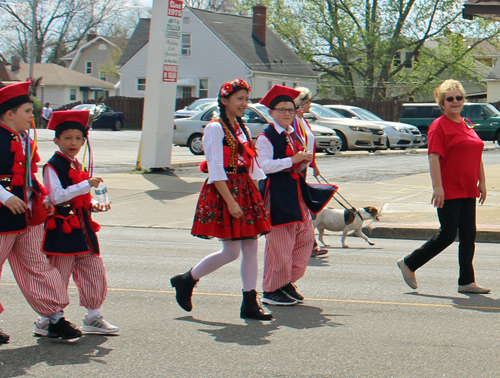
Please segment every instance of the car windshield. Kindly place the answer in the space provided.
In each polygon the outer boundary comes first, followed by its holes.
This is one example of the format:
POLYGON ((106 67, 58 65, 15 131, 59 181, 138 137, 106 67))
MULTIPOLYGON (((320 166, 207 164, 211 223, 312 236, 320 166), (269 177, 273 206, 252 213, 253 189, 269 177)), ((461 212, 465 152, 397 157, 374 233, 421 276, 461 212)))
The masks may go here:
POLYGON ((338 113, 331 109, 329 109, 318 104, 311 104, 310 110, 316 115, 325 118, 347 118, 345 117, 344 117, 338 113))
MULTIPOLYGON (((271 122, 272 118, 267 111, 267 107, 262 105, 258 105, 254 107, 248 107, 245 112, 242 118, 244 122, 251 122, 255 120, 256 116, 263 117, 267 122, 271 122)), ((219 117, 219 111, 218 107, 214 107, 210 109, 204 109, 208 111, 201 119, 205 121, 209 121, 212 119, 219 117)))
POLYGON ((187 110, 202 110, 203 108, 203 107, 212 102, 214 102, 214 99, 200 99, 198 100, 197 100, 192 103, 185 108, 187 110))
POLYGON ((91 105, 91 104, 86 105, 82 104, 83 105, 78 105, 72 108, 72 110, 93 110, 95 107, 95 105, 91 105))
POLYGON ((266 106, 262 105, 255 105, 255 108, 259 110, 267 121, 270 122, 272 121, 272 118, 270 114, 269 115, 269 110, 266 106))
POLYGON ((488 103, 483 105, 485 111, 489 117, 493 116, 500 117, 500 112, 497 108, 492 105, 488 103))
POLYGON ((384 120, 371 112, 365 109, 361 108, 358 109, 355 109, 354 111, 361 119, 369 121, 382 121, 384 120))

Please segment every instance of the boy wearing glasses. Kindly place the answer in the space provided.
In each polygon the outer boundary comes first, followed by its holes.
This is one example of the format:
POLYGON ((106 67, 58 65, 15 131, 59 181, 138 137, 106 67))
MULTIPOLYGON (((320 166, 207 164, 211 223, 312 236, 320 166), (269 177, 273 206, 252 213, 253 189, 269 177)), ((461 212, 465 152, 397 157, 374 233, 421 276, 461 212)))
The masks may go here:
POLYGON ((303 301, 304 297, 297 292, 294 283, 304 275, 313 245, 314 235, 310 212, 317 213, 330 199, 333 194, 333 188, 327 185, 322 191, 320 200, 315 202, 316 209, 311 208, 313 204, 303 202, 310 195, 301 172, 313 159, 312 152, 304 150, 294 138, 292 125, 295 115, 294 100, 301 92, 281 85, 274 85, 260 102, 269 108, 269 113, 273 120, 256 141, 257 157, 258 162, 267 176, 265 180, 260 181, 259 186, 265 204, 269 209, 271 217, 271 232, 266 235, 266 241, 264 261, 263 294, 262 302, 271 305, 294 305, 303 301))

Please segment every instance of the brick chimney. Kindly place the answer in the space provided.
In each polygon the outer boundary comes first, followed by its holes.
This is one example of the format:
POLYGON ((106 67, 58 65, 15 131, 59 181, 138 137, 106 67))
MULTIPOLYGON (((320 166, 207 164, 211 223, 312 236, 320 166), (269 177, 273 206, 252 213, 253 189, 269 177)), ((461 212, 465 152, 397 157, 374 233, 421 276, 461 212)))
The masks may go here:
POLYGON ((266 46, 266 15, 267 9, 265 5, 261 4, 258 4, 253 7, 253 18, 252 37, 256 39, 261 45, 266 46))
POLYGON ((94 30, 90 30, 88 34, 87 35, 87 42, 89 42, 97 37, 97 32, 94 28, 94 30))
POLYGON ((11 67, 11 71, 18 71, 20 68, 20 57, 18 56, 13 56, 12 58, 11 67))

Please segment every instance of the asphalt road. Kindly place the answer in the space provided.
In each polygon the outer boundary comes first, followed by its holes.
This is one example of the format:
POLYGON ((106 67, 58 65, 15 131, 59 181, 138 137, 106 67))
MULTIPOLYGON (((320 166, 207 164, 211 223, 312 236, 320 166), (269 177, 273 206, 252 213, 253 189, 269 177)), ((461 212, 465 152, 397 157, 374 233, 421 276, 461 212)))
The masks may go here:
MULTIPOLYGON (((88 335, 71 343, 37 338, 30 335, 35 315, 23 298, 7 266, 4 270, 0 288, 6 310, 0 318, 0 327, 13 336, 10 344, 0 346, 0 377, 287 377, 468 377, 498 376, 500 331, 498 327, 500 283, 500 252, 494 244, 478 244, 475 262, 477 282, 493 288, 493 294, 469 296, 457 294, 457 267, 456 244, 449 248, 417 273, 420 286, 417 293, 404 285, 395 261, 421 244, 417 241, 377 239, 373 248, 357 237, 350 241, 351 249, 332 248, 323 258, 311 259, 305 277, 299 281, 298 289, 307 298, 303 305, 291 307, 270 307, 276 319, 270 323, 239 320, 240 292, 239 262, 232 263, 200 281, 193 299, 195 309, 189 314, 178 307, 168 281, 172 275, 187 270, 207 254, 220 248, 219 241, 205 241, 194 238, 186 230, 104 227, 99 234, 107 268, 110 291, 102 312, 108 320, 122 328, 120 336, 88 335)), ((78 324, 85 312, 78 304, 76 288, 71 288, 71 303, 66 312, 67 317, 78 324)), ((338 236, 330 235, 325 239, 338 246, 338 236)), ((260 243, 261 262, 264 242, 260 243)))

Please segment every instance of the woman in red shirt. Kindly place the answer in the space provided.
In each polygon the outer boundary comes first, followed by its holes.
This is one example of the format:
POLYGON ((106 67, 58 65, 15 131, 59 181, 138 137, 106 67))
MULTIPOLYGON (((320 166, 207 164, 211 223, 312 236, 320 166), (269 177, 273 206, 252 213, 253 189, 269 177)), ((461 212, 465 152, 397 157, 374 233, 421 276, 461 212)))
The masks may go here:
POLYGON ((479 203, 483 205, 487 194, 482 154, 484 144, 473 129, 473 125, 466 119, 460 117, 465 97, 465 92, 460 82, 453 80, 447 80, 435 89, 434 96, 442 111, 443 115, 435 120, 430 126, 428 136, 428 150, 430 170, 433 188, 433 194, 431 202, 436 207, 440 224, 439 233, 409 255, 397 262, 405 281, 413 289, 418 288, 414 272, 455 241, 458 230, 459 238, 459 269, 458 292, 485 294, 491 290, 475 284, 474 272, 472 263, 475 249, 476 223, 476 198, 479 197, 479 203))

